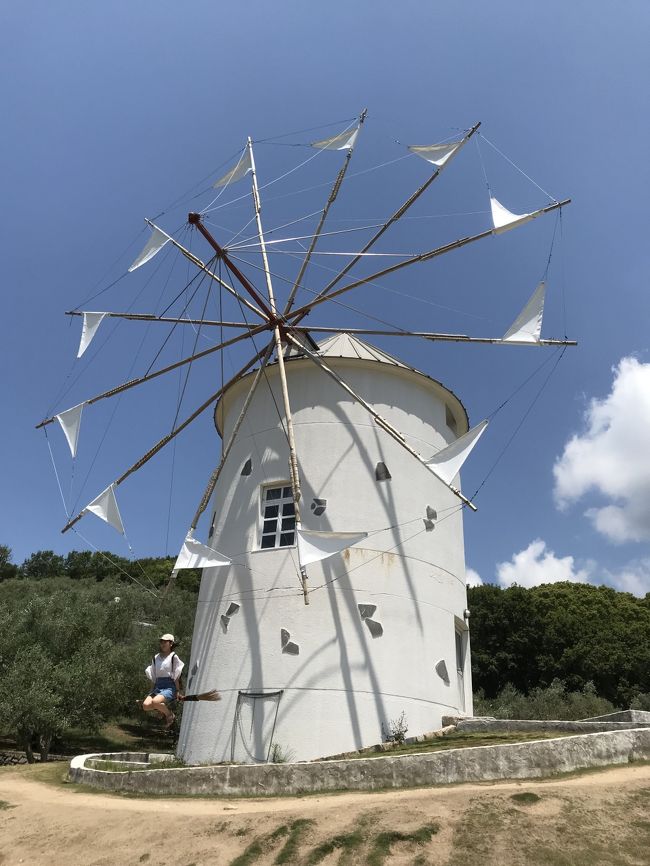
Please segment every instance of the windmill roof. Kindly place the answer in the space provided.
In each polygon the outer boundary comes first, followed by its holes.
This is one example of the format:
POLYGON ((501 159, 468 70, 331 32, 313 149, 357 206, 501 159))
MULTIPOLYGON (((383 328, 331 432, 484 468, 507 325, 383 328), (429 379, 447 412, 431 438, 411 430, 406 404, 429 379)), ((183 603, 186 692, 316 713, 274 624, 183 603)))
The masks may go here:
POLYGON ((388 364, 406 369, 414 369, 391 355, 365 342, 357 337, 345 332, 333 335, 318 343, 319 353, 322 357, 338 357, 351 358, 374 361, 388 364))

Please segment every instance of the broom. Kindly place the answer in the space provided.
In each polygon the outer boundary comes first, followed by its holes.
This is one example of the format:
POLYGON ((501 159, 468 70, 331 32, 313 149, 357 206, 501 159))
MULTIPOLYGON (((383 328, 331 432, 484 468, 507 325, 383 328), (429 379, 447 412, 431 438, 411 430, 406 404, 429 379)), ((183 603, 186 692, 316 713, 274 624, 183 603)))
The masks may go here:
POLYGON ((182 697, 178 697, 178 700, 184 702, 193 701, 208 701, 215 702, 221 700, 221 694, 215 689, 203 693, 188 695, 182 697))

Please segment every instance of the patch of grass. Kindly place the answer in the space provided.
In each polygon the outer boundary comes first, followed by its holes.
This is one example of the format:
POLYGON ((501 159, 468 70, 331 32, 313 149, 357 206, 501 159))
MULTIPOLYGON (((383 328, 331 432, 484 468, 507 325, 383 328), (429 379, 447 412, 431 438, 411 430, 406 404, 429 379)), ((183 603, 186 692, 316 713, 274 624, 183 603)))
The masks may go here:
POLYGON ((16 806, 12 804, 7 801, 3 800, 0 800, 0 811, 2 811, 12 809, 16 806))
POLYGON ((182 768, 187 766, 183 761, 175 759, 170 761, 158 762, 154 762, 145 766, 130 766, 128 762, 123 762, 110 760, 98 759, 93 761, 89 765, 90 768, 110 772, 122 772, 154 771, 167 769, 182 768))
POLYGON ((531 804, 539 802, 542 798, 540 796, 532 792, 519 792, 521 793, 516 793, 510 796, 510 799, 515 802, 521 804, 531 804))
POLYGON ((139 861, 140 863, 144 863, 148 861, 151 857, 150 853, 145 853, 140 856, 139 861))
POLYGON ((276 857, 274 862, 277 866, 281 866, 294 862, 297 858, 298 847, 302 839, 306 832, 315 822, 309 819, 296 819, 287 829, 288 837, 283 847, 276 857))
POLYGON ((247 835, 251 832, 249 827, 239 827, 234 833, 234 835, 238 837, 242 837, 247 835))
POLYGON ((424 753, 459 748, 527 742, 533 740, 553 739, 568 736, 575 735, 575 732, 525 731, 527 732, 496 732, 492 733, 476 732, 453 732, 443 737, 420 743, 406 743, 387 752, 367 752, 351 755, 349 759, 373 758, 406 754, 424 753))
POLYGON ((337 849, 342 849, 343 854, 347 854, 358 849, 365 842, 365 834, 358 829, 346 834, 339 834, 323 842, 311 851, 306 861, 307 866, 315 866, 337 849))
POLYGON ((230 866, 251 866, 265 851, 265 837, 257 837, 242 853, 231 862, 230 866))
POLYGON ((431 840, 432 836, 439 832, 439 826, 434 823, 429 823, 416 830, 411 832, 391 831, 382 832, 376 836, 371 849, 366 860, 367 866, 381 866, 390 855, 392 845, 399 842, 407 843, 423 844, 431 840))

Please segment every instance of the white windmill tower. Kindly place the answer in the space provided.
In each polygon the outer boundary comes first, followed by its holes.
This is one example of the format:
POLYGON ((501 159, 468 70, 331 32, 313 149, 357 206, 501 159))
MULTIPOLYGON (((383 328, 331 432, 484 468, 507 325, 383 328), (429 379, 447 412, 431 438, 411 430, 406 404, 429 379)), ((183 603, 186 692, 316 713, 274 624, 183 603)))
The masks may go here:
POLYGON ((74 457, 83 406, 114 395, 233 344, 265 334, 268 341, 244 367, 68 523, 65 532, 89 510, 123 531, 114 489, 208 408, 216 405, 215 421, 223 442, 220 462, 209 480, 175 567, 203 567, 187 686, 192 693, 217 686, 224 700, 217 705, 187 704, 180 735, 179 755, 189 763, 268 760, 274 743, 302 760, 370 745, 380 739, 383 729, 403 712, 413 734, 437 727, 443 714, 472 711, 462 516, 463 507, 476 508, 460 491, 459 470, 486 427, 486 420, 470 430, 463 403, 444 385, 363 341, 360 336, 401 336, 445 341, 567 346, 573 341, 540 339, 545 284, 540 285, 504 337, 483 338, 421 331, 355 329, 350 331, 302 323, 306 315, 336 297, 399 270, 520 225, 569 202, 554 202, 529 214, 513 215, 492 197, 492 227, 398 262, 365 277, 345 283, 344 277, 393 223, 400 219, 476 132, 478 124, 456 141, 410 149, 435 166, 432 173, 323 289, 301 307, 293 304, 348 168, 365 111, 354 128, 312 146, 346 154, 282 310, 278 305, 261 218, 261 203, 251 139, 235 167, 213 185, 222 188, 249 175, 265 291, 260 292, 206 226, 207 208, 187 220, 210 244, 228 279, 151 222, 152 238, 129 270, 139 267, 169 243, 257 319, 256 323, 197 320, 184 313, 175 318, 142 314, 72 312, 85 317, 80 355, 105 316, 238 328, 237 336, 97 396, 42 422, 60 421, 74 457), (193 538, 200 518, 209 507, 212 516, 206 545, 193 538), (329 335, 319 345, 311 335, 329 335))
MULTIPOLYGON (((211 535, 225 551, 242 550, 229 567, 204 570, 197 612, 188 689, 200 692, 217 682, 224 701, 218 706, 197 703, 185 708, 179 746, 180 756, 189 762, 266 760, 274 742, 303 760, 354 749, 381 741, 383 729, 404 711, 411 731, 423 732, 440 726, 441 714, 472 712, 461 508, 458 497, 424 466, 413 468, 413 456, 390 437, 382 437, 365 408, 306 357, 296 354, 285 361, 296 452, 299 456, 302 530, 297 539, 295 503, 289 471, 289 448, 281 412, 282 388, 277 363, 267 366, 268 387, 258 389, 248 408, 246 429, 241 431, 215 488, 211 535), (308 607, 302 602, 300 566, 308 573, 308 607)), ((466 413, 458 398, 436 381, 348 334, 337 334, 320 345, 317 358, 367 400, 385 421, 401 431, 409 445, 447 456, 435 469, 452 480, 468 448, 466 413), (459 440, 466 446, 460 453, 442 451, 459 440)), ((253 373, 227 391, 218 407, 217 422, 226 442, 240 413, 253 373)))

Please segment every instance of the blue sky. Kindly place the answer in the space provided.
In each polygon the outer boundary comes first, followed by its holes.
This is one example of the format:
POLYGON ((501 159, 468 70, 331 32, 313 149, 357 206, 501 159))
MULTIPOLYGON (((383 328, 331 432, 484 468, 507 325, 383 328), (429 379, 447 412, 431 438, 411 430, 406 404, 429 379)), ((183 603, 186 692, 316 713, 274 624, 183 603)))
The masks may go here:
MULTIPOLYGON (((370 110, 350 173, 405 156, 399 144, 437 142, 481 119, 483 133, 552 196, 573 198, 556 237, 549 276, 545 336, 574 336, 581 345, 567 353, 477 498, 480 511, 466 516, 467 561, 484 580, 509 579, 502 563, 521 564, 544 577, 606 581, 640 592, 650 590, 649 527, 642 504, 650 490, 650 466, 642 444, 650 434, 648 332, 648 7, 646 3, 401 2, 223 4, 155 2, 97 4, 69 1, 4 4, 0 10, 1 76, 5 122, 2 226, 4 275, 1 542, 12 547, 17 562, 38 548, 65 552, 85 545, 81 537, 58 533, 65 520, 43 433, 33 429, 65 385, 56 412, 147 368, 167 331, 105 322, 87 355, 73 367, 80 327, 62 314, 121 275, 146 239, 142 219, 164 210, 241 148, 248 133, 258 140, 355 116, 364 106, 370 110), (573 435, 582 437, 560 465, 557 482, 552 470, 573 435), (605 419, 585 416, 594 397, 603 401, 605 419), (624 357, 636 357, 637 367, 620 367, 617 392, 614 371, 624 357), (632 479, 618 488, 611 476, 632 479)), ((383 289, 349 294, 348 303, 399 325, 498 336, 508 326, 544 272, 556 220, 553 216, 385 280, 383 289)), ((60 430, 49 430, 66 497, 81 507, 169 429, 175 412, 179 378, 125 395, 114 413, 107 403, 87 409, 74 477, 60 430)), ((219 450, 208 412, 175 447, 151 461, 138 477, 120 487, 120 504, 134 550, 140 555, 176 551, 219 450)), ((462 347, 376 339, 377 344, 445 382, 463 399, 474 422, 493 411, 546 357, 537 349, 462 347)), ((477 150, 472 142, 403 222, 378 250, 416 253, 488 226, 488 199, 477 150)), ((350 179, 329 228, 385 218, 427 175, 427 164, 413 157, 350 179)), ((84 308, 159 310, 188 281, 187 267, 161 252, 158 258, 84 308)), ((266 226, 277 225, 322 207, 324 190, 298 191, 334 177, 341 157, 328 152, 264 193, 266 226)), ((467 466, 462 483, 469 494, 481 483, 519 424, 545 375, 543 370, 497 417, 467 466)), ((546 204, 548 199, 484 143, 480 146, 493 192, 519 213, 546 204)), ((312 151, 259 142, 255 150, 262 184, 310 156, 312 151)), ((206 359, 191 375, 180 417, 219 385, 220 362, 206 359)), ((251 216, 247 203, 211 213, 215 235, 236 233, 251 216)), ((93 544, 125 554, 124 541, 90 516, 80 530, 93 544)), ((320 323, 361 327, 370 323, 359 313, 339 308, 320 314, 320 323)), ((159 220, 168 231, 181 227, 188 208, 206 206, 208 195, 167 211, 159 220)), ((160 357, 170 362, 191 347, 194 334, 185 331, 183 346, 176 332, 160 357)), ((280 140, 297 143, 334 133, 344 125, 280 140)), ((354 233, 327 249, 354 249, 354 233)), ((309 284, 321 286, 326 271, 314 268, 309 284)), ((233 351, 224 372, 242 356, 233 351)))

